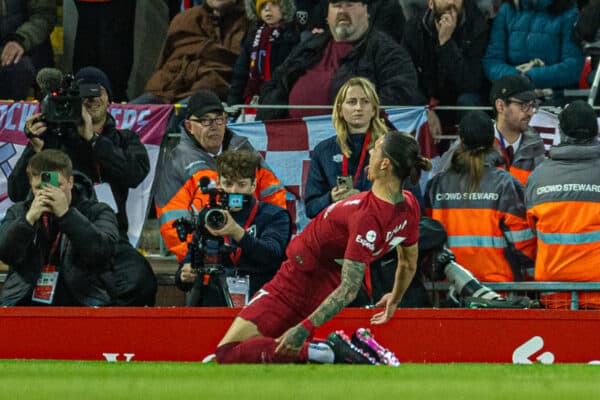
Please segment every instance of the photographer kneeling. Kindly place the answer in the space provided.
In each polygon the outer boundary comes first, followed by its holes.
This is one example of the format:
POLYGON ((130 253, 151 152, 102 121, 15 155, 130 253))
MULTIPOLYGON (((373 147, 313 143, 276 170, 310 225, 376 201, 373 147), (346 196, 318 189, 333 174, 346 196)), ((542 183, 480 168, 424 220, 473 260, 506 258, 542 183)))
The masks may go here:
MULTIPOLYGON (((217 157, 218 188, 232 198, 231 194, 242 194, 250 198, 249 203, 240 208, 231 208, 226 211, 227 205, 221 205, 219 211, 225 218, 224 225, 218 229, 212 228, 201 219, 194 232, 194 238, 175 278, 177 286, 188 293, 187 305, 225 306, 219 294, 215 292, 222 284, 224 276, 234 278, 238 290, 246 288, 248 299, 274 276, 285 256, 285 250, 290 237, 291 220, 287 211, 275 205, 257 200, 253 195, 256 184, 256 172, 260 165, 260 158, 253 151, 226 151, 217 157), (219 255, 222 261, 222 268, 215 274, 210 275, 212 285, 204 285, 203 292, 198 305, 189 299, 196 279, 204 279, 198 273, 198 268, 202 268, 203 257, 197 257, 192 266, 192 252, 198 241, 205 242, 207 238, 202 235, 222 241, 232 247, 230 251, 224 251, 223 246, 219 246, 219 255)), ((205 214, 206 208, 201 211, 201 217, 205 214)))
POLYGON ((8 178, 8 195, 12 202, 24 201, 30 191, 26 169, 30 159, 45 149, 61 149, 71 158, 74 169, 84 174, 97 185, 96 189, 113 196, 117 212, 118 227, 121 239, 117 243, 111 270, 106 279, 113 306, 137 306, 154 305, 157 283, 149 262, 129 243, 126 205, 129 189, 137 187, 146 177, 150 169, 148 154, 138 135, 133 131, 116 128, 116 122, 107 110, 113 95, 107 75, 96 67, 84 67, 73 78, 54 69, 40 71, 37 81, 44 84, 47 96, 42 102, 42 113, 30 116, 25 123, 25 132, 29 141, 8 178), (95 87, 88 94, 83 87, 95 87))

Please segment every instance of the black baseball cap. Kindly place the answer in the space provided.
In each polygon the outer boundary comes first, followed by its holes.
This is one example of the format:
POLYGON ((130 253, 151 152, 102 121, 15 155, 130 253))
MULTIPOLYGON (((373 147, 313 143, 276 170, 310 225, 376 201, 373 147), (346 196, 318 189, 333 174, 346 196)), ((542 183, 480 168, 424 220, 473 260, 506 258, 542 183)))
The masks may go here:
POLYGON ((187 104, 187 111, 186 113, 187 117, 193 115, 200 117, 208 113, 213 112, 224 112, 224 108, 222 103, 218 96, 213 92, 209 90, 200 90, 195 94, 191 97, 187 104))
POLYGON ((505 76, 493 82, 490 92, 490 100, 492 104, 498 99, 506 100, 512 98, 527 102, 535 100, 537 97, 532 83, 528 77, 520 74, 505 76))

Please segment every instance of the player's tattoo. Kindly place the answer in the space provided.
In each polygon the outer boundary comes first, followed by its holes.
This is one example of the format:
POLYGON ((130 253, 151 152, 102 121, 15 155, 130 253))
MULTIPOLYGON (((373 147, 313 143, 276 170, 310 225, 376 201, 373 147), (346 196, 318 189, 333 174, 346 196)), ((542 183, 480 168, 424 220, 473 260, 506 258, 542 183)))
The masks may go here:
POLYGON ((401 202, 405 201, 405 198, 402 191, 398 192, 394 192, 390 193, 390 200, 393 204, 397 204, 401 202))
POLYGON ((291 329, 286 338, 286 344, 290 347, 297 349, 301 348, 303 344, 306 340, 309 334, 309 332, 301 325, 297 325, 291 329))
POLYGON ((315 326, 319 326, 323 324, 333 317, 354 299, 361 286, 365 271, 366 264, 350 260, 344 260, 341 273, 341 283, 317 308, 309 317, 315 326))

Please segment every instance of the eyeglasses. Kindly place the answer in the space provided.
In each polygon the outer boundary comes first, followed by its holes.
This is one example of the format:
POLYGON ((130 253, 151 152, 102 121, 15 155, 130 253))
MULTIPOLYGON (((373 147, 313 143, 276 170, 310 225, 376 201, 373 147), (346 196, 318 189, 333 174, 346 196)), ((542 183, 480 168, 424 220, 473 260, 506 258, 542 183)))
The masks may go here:
POLYGON ((513 99, 509 99, 508 98, 507 103, 513 103, 519 105, 520 110, 525 113, 532 111, 535 112, 538 110, 539 106, 538 102, 534 100, 532 101, 526 102, 518 100, 513 99))
POLYGON ((220 117, 211 118, 191 119, 192 118, 188 119, 193 122, 200 123, 202 126, 207 127, 212 126, 213 123, 215 123, 219 126, 224 125, 226 121, 226 117, 224 116, 218 116, 220 117))

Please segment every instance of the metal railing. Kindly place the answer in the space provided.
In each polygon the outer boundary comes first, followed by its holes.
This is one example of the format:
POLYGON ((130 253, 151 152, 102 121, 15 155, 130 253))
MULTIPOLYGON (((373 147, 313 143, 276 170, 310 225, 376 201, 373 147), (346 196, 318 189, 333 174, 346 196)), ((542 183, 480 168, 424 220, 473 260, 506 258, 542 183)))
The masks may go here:
MULTIPOLYGON (((528 281, 526 282, 481 282, 487 287, 495 291, 507 292, 510 294, 515 294, 518 292, 535 292, 541 294, 548 292, 570 293, 570 310, 579 310, 579 292, 587 292, 596 291, 600 292, 600 282, 562 282, 548 281, 544 282, 540 281, 528 281)), ((449 282, 425 282, 424 286, 427 291, 438 292, 444 292, 449 290, 449 282)))

